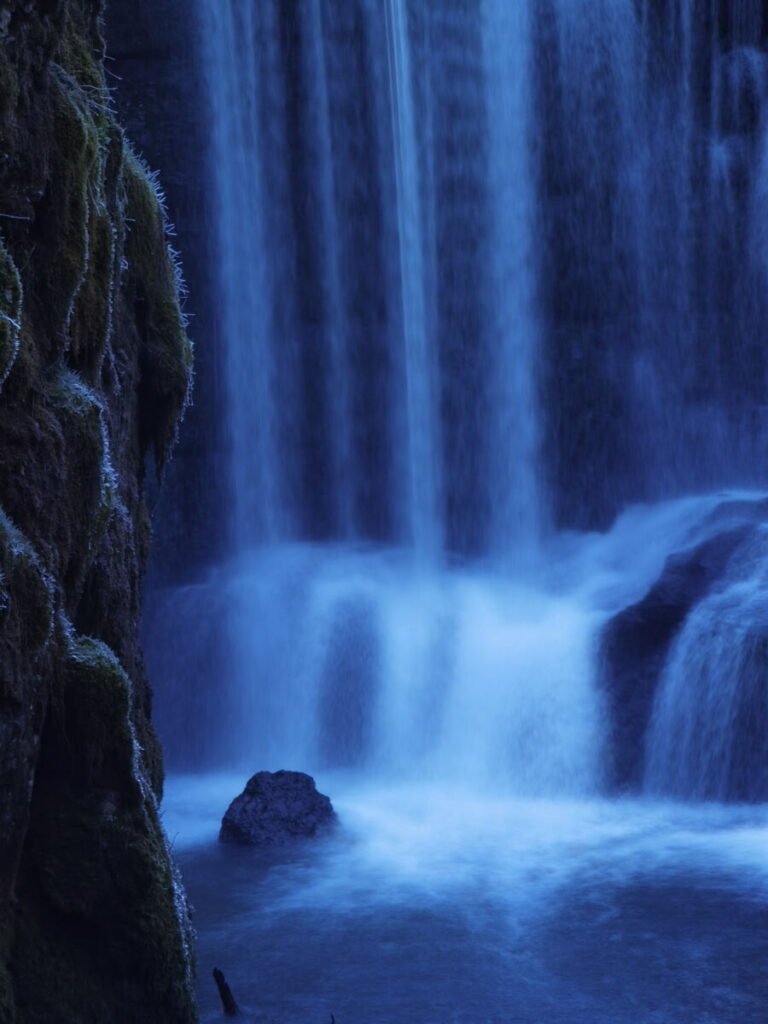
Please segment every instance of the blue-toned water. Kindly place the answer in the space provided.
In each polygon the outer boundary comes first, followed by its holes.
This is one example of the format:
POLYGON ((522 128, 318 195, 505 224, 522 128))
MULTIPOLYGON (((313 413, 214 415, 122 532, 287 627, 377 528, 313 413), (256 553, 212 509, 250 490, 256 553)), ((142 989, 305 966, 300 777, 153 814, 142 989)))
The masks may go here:
POLYGON ((224 359, 227 484, 219 505, 229 556, 192 579, 149 594, 144 637, 171 774, 165 814, 197 912, 204 1019, 217 1019, 210 969, 220 965, 255 1021, 507 1022, 581 1024, 747 1024, 765 1019, 768 898, 768 622, 764 493, 768 483, 768 236, 768 20, 756 0, 195 0, 200 62, 208 97, 207 179, 217 217, 210 259, 224 359), (216 821, 250 773, 279 767, 313 772, 338 806, 338 836, 282 858, 216 846, 216 821), (635 791, 617 794, 614 681, 606 677, 604 635, 620 613, 644 622, 642 601, 665 573, 629 682, 643 693, 635 791), (730 529, 744 533, 716 571, 707 560, 730 529))
POLYGON ((728 797, 726 752, 741 747, 733 769, 760 777, 765 760, 748 725, 720 709, 753 700, 766 679, 753 636, 768 537, 735 558, 721 592, 730 616, 708 597, 692 612, 662 673, 651 727, 645 796, 606 800, 605 751, 610 729, 600 679, 600 630, 610 617, 642 597, 660 573, 668 553, 720 537, 728 507, 758 507, 758 496, 722 494, 627 510, 609 533, 555 537, 532 575, 511 580, 486 565, 429 571, 402 552, 297 545, 260 551, 193 587, 168 591, 162 618, 176 616, 179 642, 165 635, 165 679, 174 678, 175 744, 202 719, 210 726, 205 748, 185 747, 191 774, 170 777, 164 815, 196 910, 203 1019, 219 1019, 210 969, 223 966, 239 998, 258 1021, 344 1020, 578 1022, 761 1022, 768 982, 762 961, 768 929, 768 804, 701 803, 728 797), (276 854, 218 846, 220 814, 255 768, 309 770, 333 800, 341 820, 338 834, 316 846, 276 854), (212 635, 229 637, 230 660, 205 662, 212 635), (716 635, 702 635, 710 600, 719 616, 716 635))
POLYGON ((165 820, 197 911, 200 1009, 205 1022, 221 1019, 210 969, 222 966, 249 1020, 279 1024, 337 1021, 528 1024, 552 1021, 562 1024, 759 1024, 764 1020, 768 945, 768 811, 758 808, 623 801, 523 800, 425 784, 396 787, 366 784, 329 774, 318 781, 334 795, 343 826, 338 838, 280 855, 216 844, 219 807, 243 781, 234 776, 171 779, 165 820))

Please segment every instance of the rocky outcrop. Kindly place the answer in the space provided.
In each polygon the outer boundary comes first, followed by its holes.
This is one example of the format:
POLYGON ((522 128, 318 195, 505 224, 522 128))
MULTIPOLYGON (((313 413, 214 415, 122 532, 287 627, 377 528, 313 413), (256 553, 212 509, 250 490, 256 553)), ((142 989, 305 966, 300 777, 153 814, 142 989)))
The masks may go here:
POLYGON ((749 503, 725 503, 717 508, 711 518, 711 528, 715 533, 702 542, 669 558, 660 577, 640 601, 625 609, 608 622, 601 637, 601 681, 609 714, 610 732, 607 783, 612 790, 631 791, 639 788, 643 778, 646 736, 660 675, 672 643, 692 609, 722 580, 734 555, 750 540, 767 511, 763 502, 749 503))
POLYGON ((274 773, 260 771, 249 779, 243 792, 232 801, 223 818, 219 839, 224 842, 263 847, 283 846, 300 840, 314 838, 328 831, 337 821, 330 799, 317 791, 314 780, 305 773, 280 770, 274 773))
POLYGON ((185 902, 157 815, 163 773, 159 747, 150 723, 150 696, 138 641, 141 580, 150 539, 143 484, 148 452, 162 468, 188 396, 192 355, 179 306, 179 274, 166 240, 166 223, 157 183, 138 159, 113 116, 104 77, 100 0, 0 1, 0 1022, 12 1024, 194 1021, 189 926, 185 902))

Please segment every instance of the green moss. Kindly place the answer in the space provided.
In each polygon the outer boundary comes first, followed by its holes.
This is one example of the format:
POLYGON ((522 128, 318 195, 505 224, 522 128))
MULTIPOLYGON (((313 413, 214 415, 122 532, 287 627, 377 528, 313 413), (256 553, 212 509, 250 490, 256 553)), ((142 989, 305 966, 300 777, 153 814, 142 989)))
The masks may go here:
POLYGON ((0 602, 0 630, 7 642, 14 645, 21 656, 29 656, 40 650, 48 644, 52 636, 55 594, 53 581, 42 566, 38 557, 31 545, 6 514, 0 508, 0 570, 3 598, 0 602))
POLYGON ((19 83, 17 71, 14 65, 8 57, 5 46, 0 46, 0 135, 4 137, 2 141, 7 143, 15 128, 15 113, 19 95, 19 83))
POLYGON ((177 907, 174 872, 153 802, 140 773, 136 743, 130 719, 131 685, 112 650, 96 639, 70 635, 59 695, 50 714, 43 759, 38 769, 27 847, 27 866, 19 887, 24 899, 16 924, 16 939, 11 968, 20 1004, 34 991, 34 1014, 25 1017, 25 1024, 62 1020, 78 1024, 147 1020, 194 1021, 188 957, 186 907, 177 907))
POLYGON ((66 1021, 70 1024, 132 1024, 141 1020, 194 1022, 196 1013, 184 981, 186 977, 185 953, 172 900, 172 872, 161 838, 139 811, 122 811, 118 816, 104 816, 98 803, 72 799, 67 791, 57 786, 50 799, 38 806, 46 811, 46 823, 36 822, 29 837, 38 896, 29 913, 22 911, 16 923, 16 947, 11 968, 21 1005, 26 994, 34 992, 34 1014, 25 1014, 25 1024, 66 1021))
POLYGON ((79 637, 70 642, 64 677, 64 711, 62 729, 68 743, 76 753, 74 761, 82 784, 87 787, 97 782, 101 785, 118 788, 124 793, 134 790, 137 801, 141 796, 135 779, 133 734, 130 722, 131 688, 128 678, 113 652, 101 641, 88 637, 79 637))
POLYGON ((52 181, 51 208, 56 220, 54 231, 57 242, 57 262, 55 306, 59 321, 56 327, 67 336, 76 300, 89 266, 89 258, 91 205, 99 195, 100 175, 100 148, 99 133, 86 100, 72 78, 59 69, 52 72, 58 85, 53 128, 57 154, 55 173, 52 181))
POLYGON ((6 386, 9 390, 12 384, 18 393, 33 386, 33 382, 37 381, 41 374, 41 352, 35 336, 34 329, 24 316, 22 316, 20 338, 17 353, 6 386))
POLYGON ((172 902, 172 874, 163 845, 141 817, 126 815, 119 822, 102 820, 91 808, 73 806, 61 792, 62 806, 46 805, 51 815, 47 829, 31 838, 35 849, 45 850, 37 863, 40 894, 32 913, 22 911, 16 923, 16 951, 10 966, 21 1006, 31 1004, 35 1010, 25 1013, 24 1024, 50 1024, 53 1020, 75 1024, 135 1024, 139 1021, 176 1021, 191 1024, 198 1018, 186 981, 185 955, 172 902), (51 902, 44 882, 54 879, 59 902, 51 902))
MULTIPOLYGON (((60 49, 60 79, 69 109, 69 118, 78 120, 87 140, 85 150, 79 150, 75 139, 76 160, 72 164, 83 187, 86 201, 79 213, 83 218, 84 244, 79 263, 81 271, 76 283, 68 316, 71 355, 76 366, 88 369, 95 378, 110 337, 115 290, 118 284, 123 242, 122 219, 117 184, 120 180, 123 151, 123 135, 115 123, 97 52, 92 49, 78 33, 66 33, 60 49)), ((72 141, 73 133, 71 124, 64 130, 72 141)), ((76 255, 77 245, 70 250, 76 255)))
MULTIPOLYGON (((45 393, 60 424, 68 448, 67 471, 69 479, 78 496, 81 515, 80 533, 89 539, 93 532, 94 519, 104 502, 103 490, 105 473, 103 467, 106 449, 105 431, 101 401, 74 371, 60 368, 45 384, 45 393)), ((91 546, 89 541, 83 550, 82 557, 91 546)))
POLYGON ((46 394, 58 418, 72 455, 68 461, 68 472, 75 477, 80 509, 78 528, 79 539, 70 555, 69 567, 65 572, 68 583, 77 589, 93 558, 101 546, 110 518, 116 513, 127 515, 120 499, 117 478, 112 462, 108 433, 102 402, 77 373, 62 367, 46 384, 46 394))
POLYGON ((93 90, 101 102, 106 103, 109 97, 104 82, 101 66, 101 54, 98 50, 94 50, 78 31, 73 31, 71 27, 60 40, 57 56, 58 62, 78 83, 82 87, 93 90))
POLYGON ((18 352, 21 333, 22 301, 23 297, 21 281, 15 264, 4 244, 0 239, 0 390, 12 368, 18 352))
POLYGON ((182 287, 179 267, 167 239, 167 224, 162 195, 155 180, 127 145, 124 163, 125 210, 129 228, 126 239, 126 254, 129 270, 129 282, 142 332, 142 385, 146 394, 146 408, 153 410, 153 420, 148 426, 158 465, 162 465, 175 440, 178 422, 189 400, 192 373, 193 353, 180 303, 182 287))
POLYGON ((70 349, 72 361, 95 374, 98 369, 111 333, 111 329, 115 274, 115 231, 112 220, 103 203, 94 201, 89 205, 89 218, 87 227, 89 261, 76 297, 70 327, 70 349))

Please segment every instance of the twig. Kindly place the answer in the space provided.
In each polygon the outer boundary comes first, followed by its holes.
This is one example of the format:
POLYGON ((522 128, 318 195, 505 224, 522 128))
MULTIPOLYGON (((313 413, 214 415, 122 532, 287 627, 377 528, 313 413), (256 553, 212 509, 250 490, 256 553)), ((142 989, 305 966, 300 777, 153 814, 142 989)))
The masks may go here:
POLYGON ((232 1017, 239 1015, 239 1009, 223 973, 219 968, 213 968, 213 977, 217 987, 225 1015, 232 1017))

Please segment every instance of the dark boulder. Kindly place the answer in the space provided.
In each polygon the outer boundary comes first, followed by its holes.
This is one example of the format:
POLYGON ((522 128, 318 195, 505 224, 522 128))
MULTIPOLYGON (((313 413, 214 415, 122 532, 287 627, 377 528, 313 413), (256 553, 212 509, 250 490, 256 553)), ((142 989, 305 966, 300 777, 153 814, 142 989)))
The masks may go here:
POLYGON ((243 792, 232 801, 223 818, 219 838, 223 842, 263 847, 282 846, 299 840, 316 837, 328 831, 337 821, 330 799, 317 791, 314 780, 305 773, 281 770, 274 773, 258 772, 249 779, 243 792))
POLYGON ((601 639, 601 686, 605 694, 610 725, 610 743, 607 785, 612 791, 631 791, 640 788, 644 767, 644 745, 657 685, 670 646, 689 613, 723 578, 736 551, 752 537, 758 527, 753 520, 723 531, 692 548, 669 557, 659 579, 639 602, 621 611, 606 624, 601 639))

